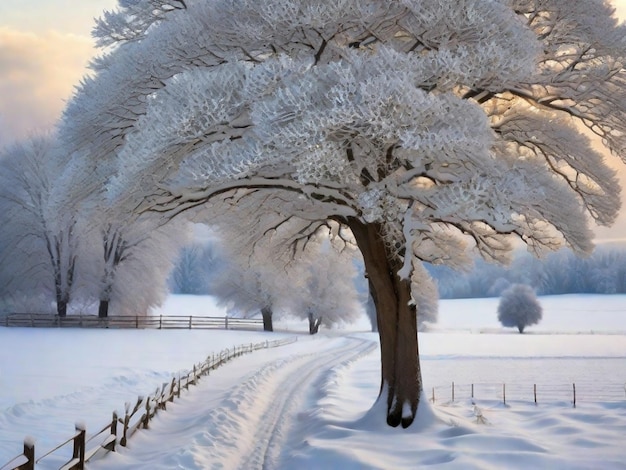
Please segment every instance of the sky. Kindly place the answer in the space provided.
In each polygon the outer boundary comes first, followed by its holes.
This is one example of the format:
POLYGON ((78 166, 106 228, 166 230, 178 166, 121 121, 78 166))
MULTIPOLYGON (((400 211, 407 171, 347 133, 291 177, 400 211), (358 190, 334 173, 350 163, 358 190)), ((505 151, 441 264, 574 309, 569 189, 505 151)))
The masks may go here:
MULTIPOLYGON (((51 128, 58 119, 75 86, 87 72, 86 65, 97 52, 90 34, 96 17, 101 16, 104 10, 113 10, 117 4, 117 0, 2 0, 0 4, 0 149, 31 134, 51 128)), ((624 188, 622 213, 613 227, 596 229, 598 242, 616 239, 626 239, 626 166, 616 163, 624 188)), ((626 0, 613 0, 619 18, 626 19, 626 0)))

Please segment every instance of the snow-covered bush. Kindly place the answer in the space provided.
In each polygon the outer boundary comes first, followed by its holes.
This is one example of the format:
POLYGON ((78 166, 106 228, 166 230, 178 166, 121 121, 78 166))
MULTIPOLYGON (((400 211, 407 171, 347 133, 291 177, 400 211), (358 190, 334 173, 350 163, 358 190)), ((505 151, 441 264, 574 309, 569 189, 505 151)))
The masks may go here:
POLYGON ((520 333, 523 333, 525 327, 538 323, 542 317, 542 308, 535 295, 534 291, 530 286, 522 284, 514 284, 510 288, 503 292, 498 308, 498 319, 504 327, 517 327, 520 333))

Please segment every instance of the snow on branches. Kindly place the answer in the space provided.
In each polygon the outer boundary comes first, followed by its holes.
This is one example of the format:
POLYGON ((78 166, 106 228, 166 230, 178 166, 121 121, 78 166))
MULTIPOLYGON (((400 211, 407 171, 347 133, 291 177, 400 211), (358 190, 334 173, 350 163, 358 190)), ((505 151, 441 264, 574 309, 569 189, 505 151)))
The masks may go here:
MULTIPOLYGON (((577 0, 566 6, 560 1, 440 1, 308 0, 246 0, 188 1, 139 0, 122 4, 120 10, 101 19, 95 33, 106 44, 117 43, 95 67, 96 75, 83 83, 67 109, 61 134, 71 153, 100 162, 102 167, 116 170, 100 175, 112 199, 133 193, 145 201, 140 209, 179 213, 231 195, 242 188, 254 188, 249 197, 263 198, 263 192, 286 192, 308 200, 306 219, 323 224, 330 218, 354 217, 364 222, 381 224, 390 252, 404 260, 403 278, 410 278, 411 256, 430 262, 448 261, 443 250, 428 251, 418 247, 453 246, 449 252, 460 253, 469 245, 490 260, 505 261, 510 248, 509 235, 518 236, 536 253, 566 245, 583 254, 591 250, 587 214, 600 224, 612 223, 619 205, 616 177, 572 122, 574 118, 600 136, 611 151, 624 154, 624 33, 601 0, 577 0)), ((282 212, 285 218, 304 215, 290 201, 282 212)))

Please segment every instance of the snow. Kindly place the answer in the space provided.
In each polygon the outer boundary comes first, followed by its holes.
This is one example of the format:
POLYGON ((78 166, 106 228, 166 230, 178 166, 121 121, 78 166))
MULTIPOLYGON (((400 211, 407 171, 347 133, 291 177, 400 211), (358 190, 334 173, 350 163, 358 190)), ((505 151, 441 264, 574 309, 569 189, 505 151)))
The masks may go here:
MULTIPOLYGON (((542 322, 520 335, 497 325, 497 299, 443 300, 440 309, 440 321, 419 336, 424 390, 415 423, 407 430, 389 428, 385 423, 384 403, 376 402, 380 384, 377 335, 367 332, 367 319, 338 331, 327 331, 310 338, 305 321, 283 320, 275 322, 279 333, 202 330, 93 330, 0 328, 0 342, 6 352, 0 360, 0 466, 21 452, 25 435, 34 440, 37 458, 73 435, 75 422, 83 422, 89 435, 107 425, 113 410, 123 411, 124 404, 152 392, 173 376, 226 347, 298 335, 298 342, 277 348, 264 349, 237 358, 205 377, 151 421, 150 430, 141 430, 129 440, 129 446, 90 462, 89 469, 256 469, 373 469, 405 468, 488 469, 496 468, 625 469, 626 399, 626 296, 573 296, 539 297, 544 313, 542 322), (573 383, 577 393, 576 408, 572 404, 573 383), (537 405, 533 398, 533 385, 537 385, 537 405), (452 381, 455 385, 455 400, 451 401, 452 381), (506 383, 506 404, 502 394, 506 383)), ((207 297, 173 296, 155 314, 224 314, 207 297)), ((67 446, 40 461, 37 468, 57 468, 72 455, 67 446)))

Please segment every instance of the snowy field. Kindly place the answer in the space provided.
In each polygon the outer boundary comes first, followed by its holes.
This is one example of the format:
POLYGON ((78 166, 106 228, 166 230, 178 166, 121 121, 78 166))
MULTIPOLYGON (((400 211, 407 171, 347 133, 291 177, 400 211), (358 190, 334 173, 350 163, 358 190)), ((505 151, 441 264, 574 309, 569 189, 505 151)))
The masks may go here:
MULTIPOLYGON (((387 428, 380 408, 371 409, 379 387, 379 357, 376 334, 369 333, 365 317, 359 324, 309 337, 305 322, 277 321, 278 333, 190 330, 57 330, 0 328, 0 342, 4 353, 0 359, 0 465, 20 452, 24 435, 34 436, 38 456, 71 436, 76 420, 85 422, 88 432, 105 426, 113 410, 123 411, 125 401, 133 401, 215 352, 235 345, 299 335, 297 343, 244 356, 215 371, 155 418, 149 431, 140 431, 129 443, 129 447, 90 464, 89 469, 409 469, 426 467, 452 469, 626 469, 626 296, 580 296, 540 297, 545 319, 522 335, 500 327, 496 319, 497 299, 444 300, 440 307, 440 322, 419 336, 425 391, 417 421, 408 431, 387 428), (572 383, 577 388, 577 408, 572 407, 572 383), (533 383, 538 385, 538 405, 533 403, 533 383), (503 404, 502 383, 506 383, 507 404, 503 404), (451 382, 455 382, 455 402, 451 401, 451 382), (470 399, 471 383, 475 384, 475 400, 470 399), (435 404, 429 403, 434 386, 435 404)), ((173 295, 158 313, 223 315, 209 299, 173 295)), ((54 468, 64 456, 63 451, 41 461, 37 468, 54 468)))

